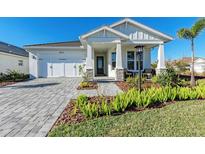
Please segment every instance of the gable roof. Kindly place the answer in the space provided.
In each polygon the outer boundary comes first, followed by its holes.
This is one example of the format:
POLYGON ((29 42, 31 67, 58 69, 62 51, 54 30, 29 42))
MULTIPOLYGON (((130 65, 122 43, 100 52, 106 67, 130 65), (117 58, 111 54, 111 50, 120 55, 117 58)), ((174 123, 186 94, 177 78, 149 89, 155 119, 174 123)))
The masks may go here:
POLYGON ((137 27, 138 27, 144 30, 154 34, 163 38, 169 41, 173 40, 174 39, 170 36, 168 36, 168 35, 158 31, 154 29, 140 23, 129 18, 124 18, 126 19, 121 20, 110 25, 111 29, 112 28, 124 23, 130 23, 136 26, 137 27))
POLYGON ((28 55, 28 52, 21 48, 10 44, 8 44, 4 42, 1 42, 0 40, 0 52, 11 54, 18 55, 19 56, 28 57, 29 53, 28 55))
POLYGON ((69 41, 65 42, 58 42, 50 43, 38 44, 26 45, 23 47, 31 47, 35 46, 44 47, 51 47, 49 46, 54 47, 78 47, 82 46, 81 42, 79 41, 69 41))
POLYGON ((103 30, 106 30, 121 37, 125 39, 129 39, 129 35, 128 37, 127 35, 122 33, 107 26, 103 26, 103 27, 97 29, 85 34, 80 37, 82 39, 84 39, 94 34, 103 30))

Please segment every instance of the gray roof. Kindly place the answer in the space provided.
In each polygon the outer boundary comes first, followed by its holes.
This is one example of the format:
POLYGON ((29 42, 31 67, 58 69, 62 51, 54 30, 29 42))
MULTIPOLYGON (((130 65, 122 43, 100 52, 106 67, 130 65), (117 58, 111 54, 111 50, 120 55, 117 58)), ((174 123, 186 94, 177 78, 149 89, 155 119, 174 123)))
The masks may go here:
POLYGON ((78 47, 82 45, 80 41, 69 41, 65 42, 59 42, 49 43, 39 44, 25 45, 24 47, 38 46, 42 46, 43 48, 43 46, 48 47, 46 46, 59 47, 78 47))
POLYGON ((4 52, 5 53, 17 55, 21 56, 28 57, 29 53, 28 55, 28 52, 21 48, 10 44, 5 43, 0 41, 0 52, 4 52))

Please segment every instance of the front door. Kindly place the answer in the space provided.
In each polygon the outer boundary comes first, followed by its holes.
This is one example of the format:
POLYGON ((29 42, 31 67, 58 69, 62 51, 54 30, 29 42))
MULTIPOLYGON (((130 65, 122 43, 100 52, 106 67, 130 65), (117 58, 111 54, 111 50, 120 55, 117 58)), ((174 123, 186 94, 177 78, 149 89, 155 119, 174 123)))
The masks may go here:
POLYGON ((104 57, 102 56, 97 56, 97 75, 104 75, 104 57))

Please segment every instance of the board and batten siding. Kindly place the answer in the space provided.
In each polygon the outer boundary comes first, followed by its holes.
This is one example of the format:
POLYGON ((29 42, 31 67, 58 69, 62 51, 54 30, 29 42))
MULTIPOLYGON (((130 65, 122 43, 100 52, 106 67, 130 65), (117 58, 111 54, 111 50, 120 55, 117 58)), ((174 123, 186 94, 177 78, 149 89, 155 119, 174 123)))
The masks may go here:
POLYGON ((1 52, 0 53, 0 73, 5 73, 9 70, 13 70, 17 71, 21 73, 28 74, 29 72, 28 57, 26 57, 10 54, 5 53, 1 52), (23 63, 23 65, 19 65, 19 61, 22 61, 23 63))
POLYGON ((130 38, 130 40, 160 40, 160 39, 156 37, 158 36, 154 36, 154 35, 142 30, 143 29, 140 29, 133 25, 128 23, 127 26, 124 22, 124 24, 119 25, 115 27, 112 28, 123 33, 129 36, 130 38))

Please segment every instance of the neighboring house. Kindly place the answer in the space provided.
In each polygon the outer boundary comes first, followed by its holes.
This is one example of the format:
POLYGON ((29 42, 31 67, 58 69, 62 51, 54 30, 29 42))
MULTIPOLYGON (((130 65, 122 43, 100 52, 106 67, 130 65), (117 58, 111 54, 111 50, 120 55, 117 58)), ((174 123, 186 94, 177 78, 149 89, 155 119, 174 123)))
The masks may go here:
POLYGON ((80 76, 79 71, 79 65, 84 65, 90 80, 91 80, 98 76, 105 76, 113 78, 117 80, 124 80, 124 71, 127 70, 134 72, 138 72, 138 67, 136 50, 135 47, 138 46, 143 46, 144 48, 143 57, 141 61, 142 69, 151 68, 151 49, 154 47, 158 47, 158 60, 157 73, 161 70, 165 69, 164 44, 174 39, 173 38, 156 30, 153 29, 128 18, 127 18, 108 26, 103 26, 80 36, 78 41, 51 43, 30 45, 24 46, 29 53, 29 62, 30 74, 32 78, 45 77, 76 77, 80 76))
MULTIPOLYGON (((194 71, 197 73, 204 73, 205 71, 205 58, 199 57, 195 57, 194 64, 194 71)), ((175 61, 175 62, 179 62, 179 61, 187 64, 188 65, 187 69, 191 71, 192 63, 192 57, 183 57, 182 59, 176 60, 175 61)))
POLYGON ((12 45, 2 42, 0 42, 0 73, 5 73, 9 70, 15 70, 21 73, 28 74, 29 74, 29 68, 28 63, 29 65, 28 58, 29 54, 23 49, 16 46, 12 45))
MULTIPOLYGON (((194 63, 194 71, 197 73, 204 73, 205 71, 205 58, 197 58, 194 63)), ((192 66, 192 65, 191 63, 190 66, 190 70, 192 66)))

